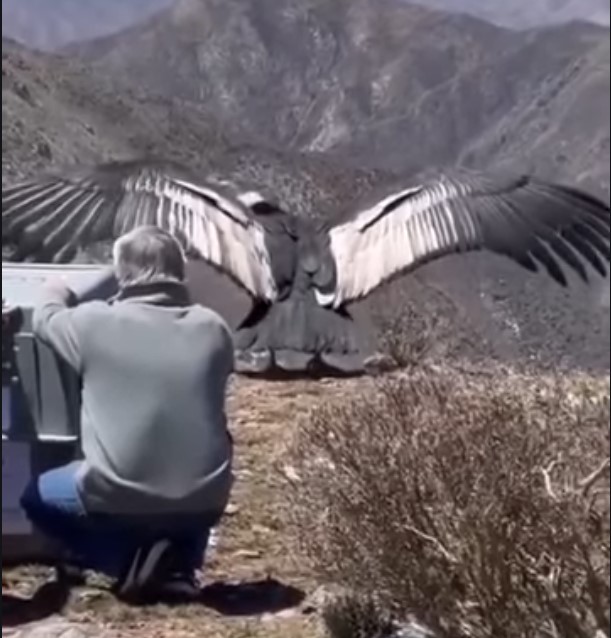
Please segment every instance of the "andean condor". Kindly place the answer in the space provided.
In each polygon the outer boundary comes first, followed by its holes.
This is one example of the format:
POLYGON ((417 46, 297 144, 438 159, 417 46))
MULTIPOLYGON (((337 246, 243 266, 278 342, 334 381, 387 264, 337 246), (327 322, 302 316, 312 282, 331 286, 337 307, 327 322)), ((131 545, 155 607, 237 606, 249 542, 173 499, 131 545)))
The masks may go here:
POLYGON ((70 262, 79 250, 93 243, 114 239, 138 225, 156 224, 170 231, 180 240, 188 256, 206 261, 230 277, 253 297, 253 309, 235 333, 239 370, 252 373, 313 372, 314 368, 350 374, 363 370, 357 334, 348 307, 386 282, 447 254, 486 250, 508 257, 534 273, 541 265, 557 283, 567 286, 563 263, 588 282, 588 265, 606 278, 610 256, 610 206, 581 190, 524 175, 503 173, 445 172, 432 179, 391 190, 385 197, 351 211, 339 218, 311 219, 286 212, 257 193, 192 175, 186 168, 163 160, 120 161, 36 177, 2 188, 2 242, 16 247, 12 261, 70 262))

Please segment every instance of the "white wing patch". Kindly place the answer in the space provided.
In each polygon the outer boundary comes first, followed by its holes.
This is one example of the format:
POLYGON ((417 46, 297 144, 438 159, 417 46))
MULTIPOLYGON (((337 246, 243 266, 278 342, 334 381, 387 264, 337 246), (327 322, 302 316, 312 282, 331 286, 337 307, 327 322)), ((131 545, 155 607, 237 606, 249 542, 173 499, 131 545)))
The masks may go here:
MULTIPOLYGON (((208 183, 199 183, 174 174, 175 167, 169 168, 168 173, 157 165, 119 164, 100 166, 84 178, 49 177, 3 189, 3 234, 26 246, 30 244, 27 254, 62 260, 69 259, 72 249, 94 242, 115 239, 136 227, 147 225, 156 225, 169 231, 179 240, 185 252, 200 258, 221 270, 256 298, 274 301, 277 292, 263 226, 253 216, 249 207, 235 195, 208 183)), ((245 201, 255 201, 255 194, 245 194, 245 201)))
POLYGON ((172 180, 174 183, 188 191, 191 191, 204 197, 216 202, 223 211, 233 217, 237 221, 245 225, 249 225, 250 221, 245 212, 236 206, 230 201, 219 196, 219 194, 211 189, 198 184, 195 184, 181 180, 172 180))
POLYGON ((266 201, 264 197, 259 193, 255 191, 250 191, 238 194, 238 199, 245 205, 251 208, 266 201))
POLYGON ((395 202, 407 196, 412 195, 422 190, 421 186, 413 188, 407 189, 387 197, 370 209, 361 213, 357 218, 356 223, 359 230, 362 231, 368 226, 375 222, 382 215, 383 215, 386 208, 395 202))
MULTIPOLYGON (((407 189, 388 197, 375 206, 359 214, 350 222, 334 227, 330 232, 330 244, 337 266, 337 281, 335 294, 319 298, 319 303, 337 308, 344 303, 364 297, 388 279, 431 255, 456 247, 460 240, 457 217, 458 213, 451 208, 451 200, 460 195, 460 188, 448 182, 439 182, 432 186, 407 189)), ((471 240, 475 239, 475 226, 467 221, 467 215, 460 215, 464 220, 463 238, 466 233, 471 240)))
POLYGON ((165 228, 180 240, 187 243, 184 248, 194 252, 202 259, 214 265, 236 279, 254 296, 271 301, 275 299, 277 290, 271 267, 271 259, 265 244, 265 230, 234 202, 207 187, 161 176, 148 176, 128 186, 135 190, 149 192, 155 195, 157 202, 154 218, 149 222, 165 228))

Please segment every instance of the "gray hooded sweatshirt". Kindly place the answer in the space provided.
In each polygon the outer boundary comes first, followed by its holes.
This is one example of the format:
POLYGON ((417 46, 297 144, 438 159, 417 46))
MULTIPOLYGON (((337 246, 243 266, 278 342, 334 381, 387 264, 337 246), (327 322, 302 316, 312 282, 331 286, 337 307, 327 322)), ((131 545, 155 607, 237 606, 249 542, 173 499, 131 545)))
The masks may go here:
POLYGON ((190 302, 186 287, 170 283, 136 287, 124 290, 114 302, 94 301, 71 307, 69 289, 48 290, 48 299, 35 310, 33 318, 34 333, 82 376, 81 434, 84 462, 78 480, 78 488, 86 511, 109 514, 161 516, 222 513, 227 503, 232 482, 232 440, 228 430, 225 409, 226 386, 233 369, 234 356, 231 333, 223 319, 210 310, 190 302))

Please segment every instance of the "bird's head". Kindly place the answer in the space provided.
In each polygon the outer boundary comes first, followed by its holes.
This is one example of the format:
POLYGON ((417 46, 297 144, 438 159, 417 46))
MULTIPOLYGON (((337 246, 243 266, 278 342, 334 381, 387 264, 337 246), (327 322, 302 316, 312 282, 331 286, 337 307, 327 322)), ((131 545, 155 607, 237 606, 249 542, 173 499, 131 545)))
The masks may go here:
POLYGON ((238 196, 239 201, 252 210, 255 215, 260 216, 271 215, 276 214, 282 211, 281 207, 274 201, 266 197, 259 192, 253 190, 240 193, 238 196))

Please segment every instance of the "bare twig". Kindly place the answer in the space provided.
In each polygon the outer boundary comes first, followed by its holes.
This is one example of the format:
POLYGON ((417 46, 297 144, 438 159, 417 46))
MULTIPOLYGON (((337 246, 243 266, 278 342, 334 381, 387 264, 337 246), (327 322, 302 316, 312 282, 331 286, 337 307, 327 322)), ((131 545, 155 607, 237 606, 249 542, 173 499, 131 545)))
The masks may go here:
POLYGON ((610 464, 610 458, 607 458, 598 468, 587 477, 580 481, 579 486, 582 496, 587 496, 590 491, 593 487, 604 474, 609 470, 610 464))
POLYGON ((419 538, 435 546, 446 559, 450 562, 454 564, 458 564, 459 562, 457 558, 446 548, 440 540, 425 533, 411 526, 405 526, 405 530, 413 534, 419 538))
POLYGON ((560 464, 562 459, 561 454, 557 459, 553 461, 545 468, 541 469, 544 479, 546 491, 549 495, 554 501, 558 501, 558 497, 555 492, 552 480, 551 475, 556 466, 560 464))

